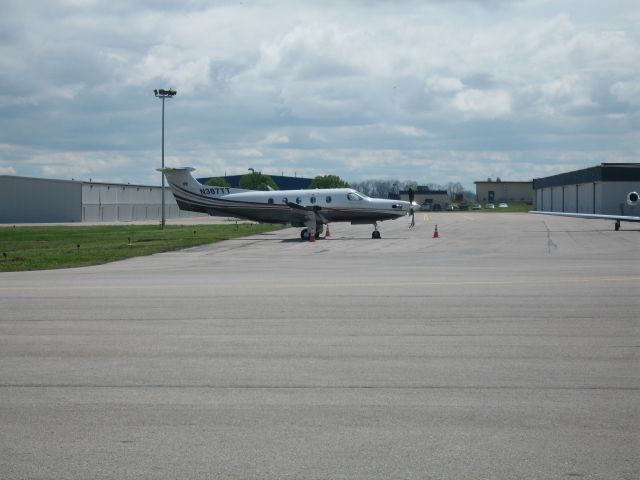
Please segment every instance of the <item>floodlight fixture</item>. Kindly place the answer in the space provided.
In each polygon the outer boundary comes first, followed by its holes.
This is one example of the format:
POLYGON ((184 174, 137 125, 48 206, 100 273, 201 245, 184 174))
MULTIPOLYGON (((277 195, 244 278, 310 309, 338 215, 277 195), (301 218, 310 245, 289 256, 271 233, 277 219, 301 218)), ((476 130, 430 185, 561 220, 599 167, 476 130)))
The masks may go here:
POLYGON ((159 90, 154 90, 154 93, 156 97, 172 97, 176 95, 177 91, 173 89, 157 89, 159 90))

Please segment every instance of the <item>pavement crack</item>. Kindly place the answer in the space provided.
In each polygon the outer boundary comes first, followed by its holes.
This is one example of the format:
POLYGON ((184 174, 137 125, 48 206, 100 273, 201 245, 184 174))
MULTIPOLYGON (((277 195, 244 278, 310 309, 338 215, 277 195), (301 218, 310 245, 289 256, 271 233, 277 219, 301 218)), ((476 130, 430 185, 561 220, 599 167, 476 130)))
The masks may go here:
POLYGON ((546 229, 547 233, 547 252, 550 256, 552 252, 552 250, 557 250, 558 248, 556 244, 553 241, 551 237, 551 231, 548 226, 545 220, 543 223, 546 229))

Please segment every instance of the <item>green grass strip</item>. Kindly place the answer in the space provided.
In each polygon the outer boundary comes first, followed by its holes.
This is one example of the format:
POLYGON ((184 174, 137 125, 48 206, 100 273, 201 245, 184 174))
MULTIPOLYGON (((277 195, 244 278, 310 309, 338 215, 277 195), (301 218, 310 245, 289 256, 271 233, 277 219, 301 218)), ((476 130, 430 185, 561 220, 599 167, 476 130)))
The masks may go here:
POLYGON ((175 250, 280 229, 280 225, 232 223, 227 224, 179 226, 167 225, 163 231, 158 225, 88 226, 0 227, 0 272, 68 268, 101 264, 133 257, 175 250))

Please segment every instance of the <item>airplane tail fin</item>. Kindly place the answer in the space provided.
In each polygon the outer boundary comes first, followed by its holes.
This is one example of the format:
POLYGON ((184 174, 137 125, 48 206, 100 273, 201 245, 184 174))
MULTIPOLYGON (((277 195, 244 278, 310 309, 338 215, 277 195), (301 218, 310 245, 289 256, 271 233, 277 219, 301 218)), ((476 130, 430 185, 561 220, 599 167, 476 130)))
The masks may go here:
POLYGON ((167 180, 178 205, 181 210, 193 211, 207 213, 211 215, 219 215, 216 211, 217 199, 228 194, 244 192, 248 190, 237 189, 228 187, 204 185, 197 181, 191 174, 195 169, 191 167, 182 167, 180 168, 167 168, 159 169, 165 176, 167 180))
POLYGON ((174 186, 189 190, 198 189, 203 187, 191 174, 195 169, 191 167, 183 167, 181 168, 162 168, 157 170, 164 174, 170 186, 174 189, 174 186))
POLYGON ((168 168, 156 169, 164 174, 175 195, 176 191, 183 191, 194 192, 201 195, 216 196, 249 191, 248 190, 219 186, 204 185, 199 182, 190 173, 196 170, 192 167, 168 168))

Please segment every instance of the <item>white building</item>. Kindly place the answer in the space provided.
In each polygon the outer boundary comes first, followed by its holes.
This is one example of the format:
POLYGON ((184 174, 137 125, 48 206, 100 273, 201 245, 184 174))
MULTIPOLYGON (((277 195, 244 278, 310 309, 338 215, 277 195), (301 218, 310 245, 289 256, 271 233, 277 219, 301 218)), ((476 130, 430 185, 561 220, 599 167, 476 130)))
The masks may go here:
POLYGON ((494 182, 491 178, 486 181, 475 181, 476 191, 476 200, 481 203, 498 203, 502 202, 513 203, 524 203, 531 204, 533 200, 533 192, 532 181, 502 181, 499 177, 494 182))
MULTIPOLYGON (((50 223, 73 222, 111 222, 122 221, 161 220, 161 187, 154 186, 45 179, 0 175, 0 223, 50 223)), ((193 213, 180 211, 169 187, 165 187, 165 218, 174 218, 184 216, 193 216, 193 213)))

